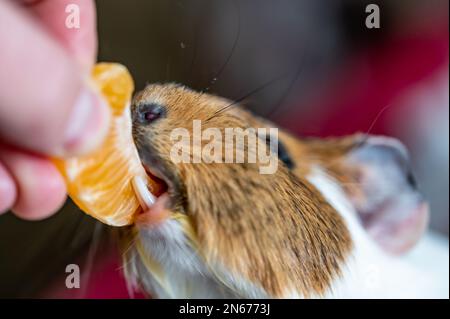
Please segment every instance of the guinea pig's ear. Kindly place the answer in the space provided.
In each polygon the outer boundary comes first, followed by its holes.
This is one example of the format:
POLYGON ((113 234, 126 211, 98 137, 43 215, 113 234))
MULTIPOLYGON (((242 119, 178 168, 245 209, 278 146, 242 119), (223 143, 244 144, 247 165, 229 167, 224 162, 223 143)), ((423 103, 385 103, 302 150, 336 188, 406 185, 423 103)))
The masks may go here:
POLYGON ((403 253, 414 245, 421 236, 426 227, 428 219, 428 206, 418 190, 416 182, 411 170, 408 152, 401 142, 393 138, 373 136, 363 136, 344 157, 345 164, 355 173, 357 192, 350 192, 350 197, 362 220, 363 224, 371 236, 386 250, 395 254, 403 253))

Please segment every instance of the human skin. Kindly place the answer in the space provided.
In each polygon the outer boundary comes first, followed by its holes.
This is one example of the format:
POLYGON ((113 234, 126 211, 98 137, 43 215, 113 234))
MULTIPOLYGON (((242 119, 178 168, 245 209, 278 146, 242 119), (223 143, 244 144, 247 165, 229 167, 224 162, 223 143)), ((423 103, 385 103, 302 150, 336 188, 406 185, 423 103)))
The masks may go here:
POLYGON ((10 209, 18 216, 25 219, 42 219, 56 212, 64 202, 66 197, 66 188, 62 177, 49 159, 53 156, 64 157, 86 153, 97 146, 106 134, 109 118, 108 109, 99 96, 87 84, 88 73, 96 58, 97 44, 95 5, 92 0, 57 0, 14 1, 10 0, 0 2, 0 107, 0 214, 10 209), (78 5, 80 14, 80 28, 67 28, 65 22, 67 17, 66 6, 70 4, 78 5))

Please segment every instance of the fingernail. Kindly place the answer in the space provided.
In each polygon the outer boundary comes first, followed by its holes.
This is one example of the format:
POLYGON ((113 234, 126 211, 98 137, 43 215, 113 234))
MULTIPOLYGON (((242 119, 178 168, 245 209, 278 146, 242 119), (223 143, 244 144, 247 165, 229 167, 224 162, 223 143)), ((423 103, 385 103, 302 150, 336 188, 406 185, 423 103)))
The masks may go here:
POLYGON ((99 96, 91 90, 87 89, 83 89, 77 99, 73 110, 69 118, 64 137, 64 141, 63 148, 61 152, 63 156, 78 155, 86 153, 92 150, 101 143, 107 133, 109 125, 110 110, 105 101, 99 96))

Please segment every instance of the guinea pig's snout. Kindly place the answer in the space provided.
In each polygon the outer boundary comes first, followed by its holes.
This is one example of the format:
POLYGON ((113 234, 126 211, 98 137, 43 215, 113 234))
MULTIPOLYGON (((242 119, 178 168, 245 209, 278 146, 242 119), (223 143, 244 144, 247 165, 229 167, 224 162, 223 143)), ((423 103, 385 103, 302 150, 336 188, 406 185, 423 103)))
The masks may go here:
POLYGON ((133 120, 138 122, 138 123, 146 125, 151 124, 158 120, 166 115, 166 110, 164 106, 160 104, 156 103, 143 103, 145 104, 140 104, 135 107, 133 114, 133 120))

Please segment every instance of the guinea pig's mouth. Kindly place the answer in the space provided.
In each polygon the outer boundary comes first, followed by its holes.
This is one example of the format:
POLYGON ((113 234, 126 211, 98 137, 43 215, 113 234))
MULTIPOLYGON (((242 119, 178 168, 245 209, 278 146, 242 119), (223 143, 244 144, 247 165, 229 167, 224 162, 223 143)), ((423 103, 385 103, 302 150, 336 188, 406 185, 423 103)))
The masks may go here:
POLYGON ((142 177, 134 177, 132 182, 136 196, 141 204, 142 210, 134 217, 134 224, 137 226, 146 225, 150 226, 172 217, 170 212, 175 210, 175 207, 184 208, 186 207, 184 198, 185 190, 184 184, 170 165, 170 162, 163 157, 159 156, 159 152, 148 141, 148 134, 139 130, 139 126, 133 126, 133 138, 140 162, 148 177, 156 187, 149 187, 142 177))
POLYGON ((173 203, 172 199, 176 191, 174 182, 155 165, 150 166, 143 163, 142 164, 148 176, 154 183, 158 184, 159 188, 156 194, 152 193, 141 177, 135 177, 133 180, 133 184, 136 195, 141 205, 142 209, 141 213, 138 214, 135 219, 135 225, 140 226, 150 226, 158 224, 162 222, 170 217, 170 210, 169 210, 173 203))

